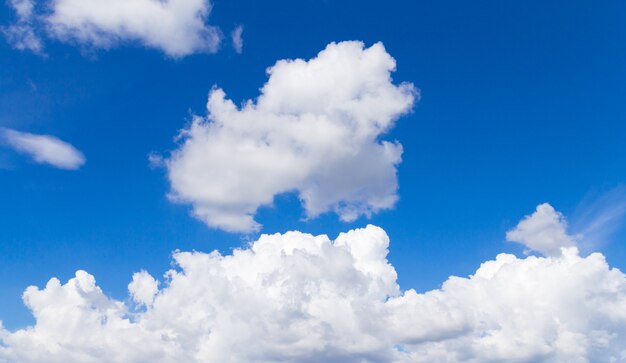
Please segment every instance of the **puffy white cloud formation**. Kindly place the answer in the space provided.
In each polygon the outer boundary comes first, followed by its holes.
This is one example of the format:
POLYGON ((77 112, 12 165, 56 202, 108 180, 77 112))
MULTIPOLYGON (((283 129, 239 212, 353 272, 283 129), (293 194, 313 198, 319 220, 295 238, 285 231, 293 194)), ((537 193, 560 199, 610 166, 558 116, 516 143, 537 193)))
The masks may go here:
POLYGON ((211 3, 206 0, 46 0, 37 8, 41 10, 35 13, 32 0, 10 0, 18 16, 17 23, 7 28, 6 34, 10 42, 16 47, 35 49, 33 46, 25 47, 20 39, 30 39, 30 34, 39 46, 36 50, 41 50, 41 42, 35 33, 39 31, 64 42, 77 43, 85 46, 99 48, 109 48, 121 43, 136 42, 148 47, 159 49, 173 57, 179 57, 198 52, 215 52, 219 46, 221 34, 218 28, 208 25, 206 21, 211 10, 211 3), (30 4, 29 11, 25 17, 24 4, 30 4))
POLYGON ((81 167, 85 162, 84 155, 72 145, 53 136, 49 135, 39 135, 8 129, 0 129, 0 135, 8 145, 17 151, 29 155, 34 160, 39 163, 45 163, 61 169, 75 170, 81 167))
POLYGON ((450 277, 439 289, 420 294, 413 290, 401 291, 396 281, 396 272, 386 258, 389 240, 382 228, 369 226, 342 234, 336 240, 295 232, 263 236, 247 248, 235 250, 231 255, 194 252, 176 252, 173 257, 177 268, 166 273, 162 287, 158 289, 156 280, 144 271, 135 275, 128 289, 140 308, 106 297, 89 274, 81 270, 64 285, 54 278, 42 289, 30 286, 22 297, 37 319, 34 326, 13 332, 0 329, 0 362, 16 363, 149 362, 548 362, 626 362, 626 276, 618 270, 610 268, 601 253, 579 256, 576 247, 566 247, 559 256, 517 258, 506 253, 484 263, 470 278, 450 277))
POLYGON ((563 215, 555 210, 550 204, 545 203, 538 206, 533 214, 524 218, 515 228, 506 233, 507 240, 525 245, 529 250, 534 251, 550 256, 558 255, 562 252, 562 248, 575 245, 574 237, 570 236, 566 233, 567 223, 563 215))
POLYGON ((267 70, 269 78, 256 101, 249 100, 239 107, 227 99, 223 90, 215 87, 209 95, 206 117, 194 117, 191 125, 181 133, 183 143, 166 162, 174 200, 192 203, 194 214, 211 226, 231 231, 253 231, 261 226, 252 218, 260 206, 271 205, 276 194, 297 192, 309 219, 330 210, 337 212, 343 220, 349 221, 393 206, 397 199, 396 167, 401 161, 402 148, 399 143, 380 140, 397 118, 411 110, 417 90, 409 83, 393 84, 391 77, 396 64, 380 42, 366 49, 362 42, 351 41, 330 44, 312 60, 281 60, 267 70))
POLYGON ((146 272, 142 270, 142 271, 134 274, 131 282, 128 287, 128 289, 134 301, 139 304, 148 305, 152 303, 154 298, 158 291, 159 282, 146 272))

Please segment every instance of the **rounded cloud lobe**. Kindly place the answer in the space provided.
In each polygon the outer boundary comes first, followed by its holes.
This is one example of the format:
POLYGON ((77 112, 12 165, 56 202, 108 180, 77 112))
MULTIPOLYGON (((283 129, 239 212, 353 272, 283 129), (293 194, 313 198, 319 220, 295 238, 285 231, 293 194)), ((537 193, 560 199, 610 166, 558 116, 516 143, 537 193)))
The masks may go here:
POLYGON ((0 362, 121 362, 494 362, 498 361, 535 362, 622 362, 626 359, 626 276, 619 270, 610 268, 601 254, 580 255, 576 247, 564 247, 558 256, 518 258, 509 254, 500 254, 493 260, 485 262, 469 278, 451 277, 438 289, 423 293, 399 289, 395 268, 386 260, 390 240, 381 228, 370 226, 341 234, 333 242, 327 237, 294 232, 262 236, 247 248, 234 250, 232 254, 189 252, 176 252, 173 256, 176 268, 165 274, 162 286, 145 271, 135 274, 129 288, 131 299, 121 302, 105 296, 91 275, 79 270, 65 285, 52 278, 43 290, 30 286, 22 297, 36 318, 35 326, 13 332, 0 329, 0 362))
POLYGON ((368 216, 381 210, 391 208, 397 200, 397 166, 401 161, 402 148, 400 143, 380 140, 397 118, 411 110, 417 95, 416 89, 409 83, 394 84, 390 75, 395 69, 395 61, 379 42, 366 49, 362 42, 343 42, 330 44, 312 60, 280 60, 268 70, 269 78, 257 99, 247 101, 240 108, 227 99, 223 90, 215 87, 209 95, 206 117, 194 117, 191 125, 181 133, 182 143, 166 162, 174 200, 193 204, 193 214, 211 226, 230 231, 246 232, 258 230, 261 226, 253 219, 258 207, 271 205, 275 196, 283 193, 296 192, 302 202, 307 217, 312 218, 330 210, 338 213, 342 220, 351 221, 362 215, 368 216))
POLYGON ((526 246, 529 251, 533 251, 552 256, 562 254, 562 247, 569 247, 575 245, 575 238, 566 234, 567 223, 563 215, 555 210, 550 204, 545 203, 538 206, 533 214, 524 218, 515 228, 507 232, 506 236, 509 241, 519 243, 526 246))

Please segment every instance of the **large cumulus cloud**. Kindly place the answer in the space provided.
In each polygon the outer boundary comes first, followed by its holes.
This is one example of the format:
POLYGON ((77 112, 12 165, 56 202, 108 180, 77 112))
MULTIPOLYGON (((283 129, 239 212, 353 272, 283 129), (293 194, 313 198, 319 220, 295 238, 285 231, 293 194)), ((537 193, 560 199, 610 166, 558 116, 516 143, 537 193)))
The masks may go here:
POLYGON ((416 89, 409 83, 394 84, 390 76, 397 65, 380 42, 366 49, 363 43, 353 41, 330 44, 312 60, 281 60, 267 70, 269 78, 257 99, 247 101, 240 108, 226 97, 223 89, 213 88, 208 100, 206 117, 194 117, 192 124, 181 133, 182 143, 166 162, 174 199, 192 204, 194 214, 211 226, 231 231, 252 231, 260 227, 253 217, 259 206, 270 205, 277 194, 296 191, 309 218, 328 211, 336 211, 343 220, 349 221, 393 206, 397 199, 396 167, 401 161, 402 147, 398 142, 380 140, 397 118, 410 111, 416 96, 416 89))
POLYGON ((438 289, 423 293, 398 288, 394 267, 386 260, 389 244, 388 236, 379 227, 370 226, 342 234, 332 242, 327 236, 314 236, 298 232, 263 236, 247 248, 235 250, 232 254, 181 252, 174 253, 176 268, 166 273, 160 282, 145 271, 135 274, 129 286, 131 298, 124 302, 105 296, 89 273, 80 271, 65 284, 54 278, 44 288, 28 287, 23 298, 37 320, 34 326, 13 332, 0 330, 0 362, 21 363, 64 362, 457 362, 624 362, 626 358, 626 276, 619 270, 610 268, 601 253, 580 256, 576 247, 567 243, 558 255, 519 257, 505 253, 483 263, 470 277, 451 277, 438 289))

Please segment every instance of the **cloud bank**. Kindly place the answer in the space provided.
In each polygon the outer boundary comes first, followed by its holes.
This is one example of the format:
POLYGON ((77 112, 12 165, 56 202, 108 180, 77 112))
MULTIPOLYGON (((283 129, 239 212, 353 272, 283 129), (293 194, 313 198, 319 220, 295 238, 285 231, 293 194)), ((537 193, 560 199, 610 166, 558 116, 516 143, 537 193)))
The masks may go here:
POLYGON ((313 59, 281 60, 267 70, 269 78, 257 99, 245 101, 240 108, 229 100, 222 89, 214 88, 209 95, 206 117, 195 116, 190 126, 181 132, 182 143, 166 162, 173 200, 192 204, 194 214, 210 226, 230 231, 246 232, 258 230, 261 226, 253 219, 258 207, 271 205, 275 196, 282 193, 297 192, 308 219, 328 211, 337 212, 342 220, 351 221, 362 215, 368 216, 381 210, 393 207, 398 198, 396 168, 401 161, 402 147, 398 142, 380 140, 397 119, 411 110, 417 94, 415 87, 408 83, 394 84, 390 76, 397 64, 380 42, 366 49, 363 43, 352 41, 330 44, 313 59))
POLYGON ((49 37, 67 43, 93 48, 110 48, 123 43, 137 43, 150 48, 159 49, 173 58, 201 52, 210 53, 217 51, 222 35, 218 28, 208 25, 207 20, 211 10, 211 3, 207 0, 166 0, 162 1, 150 0, 46 0, 36 6, 32 0, 11 0, 10 4, 18 15, 16 23, 4 28, 4 32, 9 42, 18 49, 29 49, 40 53, 44 45, 38 34, 45 34, 49 37))
POLYGON ((108 298, 96 284, 94 277, 81 270, 65 284, 52 278, 44 288, 29 287, 22 297, 36 318, 35 326, 12 332, 0 328, 0 363, 159 362, 561 362, 625 362, 626 357, 626 276, 619 270, 610 268, 601 253, 581 256, 575 246, 563 247, 557 256, 519 258, 506 253, 483 263, 469 278, 451 277, 438 289, 423 293, 399 289, 395 268, 386 260, 390 240, 381 228, 370 226, 339 235, 334 241, 323 235, 315 236, 298 232, 262 236, 247 248, 235 250, 231 255, 195 252, 176 252, 173 256, 176 267, 166 273, 161 283, 144 271, 135 274, 129 287, 131 299, 124 302, 108 298))
POLYGON ((0 136, 8 146, 21 153, 28 155, 37 163, 48 164, 57 168, 71 170, 79 169, 85 162, 85 158, 83 154, 72 145, 57 138, 57 137, 49 135, 39 135, 8 129, 0 129, 0 136))

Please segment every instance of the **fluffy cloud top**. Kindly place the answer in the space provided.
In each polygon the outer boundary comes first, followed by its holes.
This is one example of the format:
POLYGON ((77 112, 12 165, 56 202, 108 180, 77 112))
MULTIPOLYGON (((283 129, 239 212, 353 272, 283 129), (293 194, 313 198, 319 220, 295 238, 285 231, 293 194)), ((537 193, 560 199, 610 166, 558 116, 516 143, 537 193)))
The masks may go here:
POLYGON ((327 211, 335 211, 346 221, 392 207, 398 198, 396 168, 401 160, 402 148, 400 143, 380 140, 397 118, 411 110, 417 91, 410 83, 394 84, 390 78, 396 64, 380 42, 366 49, 363 43, 351 41, 330 44, 312 60, 281 60, 267 70, 269 78, 256 101, 248 100, 240 108, 227 99, 223 90, 215 87, 209 95, 206 117, 194 117, 191 125, 181 133, 182 143, 166 162, 174 200, 192 203, 194 214, 211 226, 231 231, 252 231, 261 227, 252 219, 259 206, 271 205, 275 196, 282 193, 297 192, 308 217, 312 218, 327 211))
POLYGON ((566 234, 567 224, 563 215, 555 210, 550 204, 545 203, 538 206, 533 214, 524 218, 517 226, 506 234, 507 240, 520 243, 527 247, 529 250, 534 251, 550 256, 556 256, 562 253, 562 247, 569 247, 575 244, 574 238, 566 234))
POLYGON ((85 163, 85 159, 82 153, 70 144, 50 135, 39 135, 8 129, 0 129, 0 135, 8 145, 17 151, 29 155, 34 160, 39 163, 45 163, 61 169, 75 170, 79 168, 85 163))
POLYGON ((336 240, 295 232, 263 236, 247 248, 235 250, 230 256, 217 253, 178 252, 173 255, 177 268, 166 273, 162 287, 146 272, 136 273, 128 289, 139 307, 106 297, 91 275, 79 270, 66 284, 52 278, 43 289, 29 287, 22 297, 36 318, 35 326, 13 332, 0 329, 0 362, 16 363, 149 362, 550 362, 625 362, 626 355, 626 275, 610 267, 598 252, 583 258, 574 247, 566 247, 559 256, 517 258, 506 253, 484 263, 470 278, 451 277, 438 289, 423 293, 398 288, 395 269, 386 259, 389 239, 381 228, 369 226, 342 234, 336 240))
POLYGON ((34 3, 30 0, 10 0, 18 16, 17 23, 5 29, 8 40, 17 48, 34 50, 33 44, 38 44, 41 50, 41 41, 35 34, 43 31, 49 36, 65 42, 76 43, 89 47, 110 48, 120 43, 136 42, 148 47, 159 49, 173 57, 179 57, 198 52, 215 52, 219 46, 221 34, 218 28, 207 25, 206 21, 211 10, 211 3, 206 0, 45 0, 38 9, 42 10, 34 14, 34 3), (23 10, 30 4, 28 14, 23 10))

